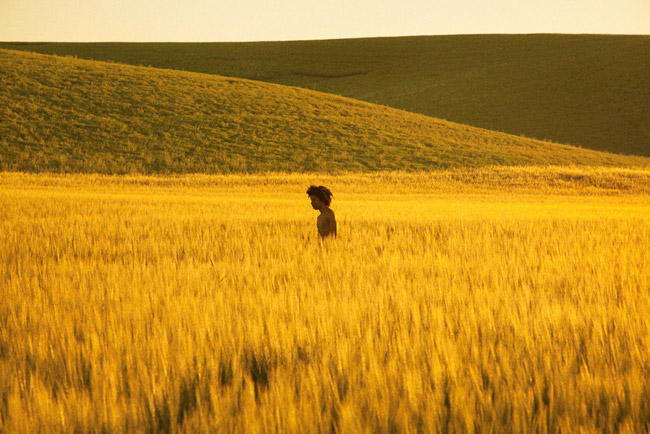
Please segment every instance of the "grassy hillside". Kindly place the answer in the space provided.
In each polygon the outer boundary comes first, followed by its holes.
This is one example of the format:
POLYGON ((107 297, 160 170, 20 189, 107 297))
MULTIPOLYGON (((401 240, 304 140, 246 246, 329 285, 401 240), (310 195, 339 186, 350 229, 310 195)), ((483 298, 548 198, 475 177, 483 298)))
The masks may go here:
POLYGON ((650 159, 627 157, 532 140, 451 123, 390 108, 297 88, 203 74, 98 62, 0 49, 0 75, 5 84, 0 89, 2 120, 0 124, 0 170, 120 173, 210 173, 284 171, 368 171, 394 169, 421 170, 444 167, 474 167, 492 165, 572 164, 597 165, 647 165, 650 159))
POLYGON ((456 122, 509 133, 625 154, 650 155, 650 73, 650 36, 574 35, 476 35, 289 42, 178 44, 4 44, 5 47, 120 62, 246 78, 302 87, 382 104, 456 122))

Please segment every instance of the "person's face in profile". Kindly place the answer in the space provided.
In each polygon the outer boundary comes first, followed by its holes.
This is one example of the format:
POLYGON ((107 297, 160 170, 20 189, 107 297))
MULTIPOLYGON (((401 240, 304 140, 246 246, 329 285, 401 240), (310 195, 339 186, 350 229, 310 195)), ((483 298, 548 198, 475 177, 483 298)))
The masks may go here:
POLYGON ((313 209, 317 210, 323 208, 325 205, 319 198, 313 195, 310 195, 311 205, 313 208, 313 209))

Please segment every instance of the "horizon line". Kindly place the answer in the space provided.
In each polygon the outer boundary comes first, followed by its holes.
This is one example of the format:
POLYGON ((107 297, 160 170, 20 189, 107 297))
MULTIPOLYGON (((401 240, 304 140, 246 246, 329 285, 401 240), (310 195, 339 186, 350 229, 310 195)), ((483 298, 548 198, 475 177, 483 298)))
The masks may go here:
POLYGON ((650 36, 650 34, 630 33, 600 33, 578 32, 574 33, 546 32, 515 33, 501 32, 496 32, 494 33, 458 33, 436 34, 415 34, 393 35, 364 36, 346 37, 330 37, 307 39, 289 39, 247 40, 112 40, 30 40, 12 40, 0 41, 0 43, 7 44, 38 44, 61 43, 157 43, 239 43, 305 42, 328 41, 360 40, 367 39, 388 39, 407 38, 430 37, 471 36, 553 36, 650 36))

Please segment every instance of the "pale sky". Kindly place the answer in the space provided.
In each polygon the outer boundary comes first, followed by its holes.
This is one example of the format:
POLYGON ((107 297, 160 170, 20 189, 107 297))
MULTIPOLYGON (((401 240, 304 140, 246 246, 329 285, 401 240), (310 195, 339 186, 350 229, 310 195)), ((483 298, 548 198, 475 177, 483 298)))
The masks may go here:
POLYGON ((0 0, 0 41, 135 41, 206 41, 211 42, 325 39, 388 36, 419 35, 509 33, 567 33, 650 34, 650 0, 108 0, 0 0))

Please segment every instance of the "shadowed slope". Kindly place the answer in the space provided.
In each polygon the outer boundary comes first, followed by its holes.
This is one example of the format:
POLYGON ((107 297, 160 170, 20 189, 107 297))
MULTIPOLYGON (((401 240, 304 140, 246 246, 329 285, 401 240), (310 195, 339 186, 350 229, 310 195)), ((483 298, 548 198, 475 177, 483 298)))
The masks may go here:
POLYGON ((5 84, 0 87, 2 118, 0 125, 0 170, 120 173, 183 173, 192 172, 215 173, 277 171, 370 171, 392 169, 415 170, 464 166, 574 164, 597 165, 647 165, 648 159, 626 157, 537 141, 451 123, 390 108, 296 88, 210 75, 106 63, 12 51, 0 50, 0 76, 5 84))
POLYGON ((650 59, 650 36, 578 35, 474 35, 289 42, 177 44, 37 44, 11 45, 16 48, 55 54, 68 54, 100 60, 108 60, 252 79, 307 88, 377 103, 483 128, 625 154, 650 155, 650 59))

